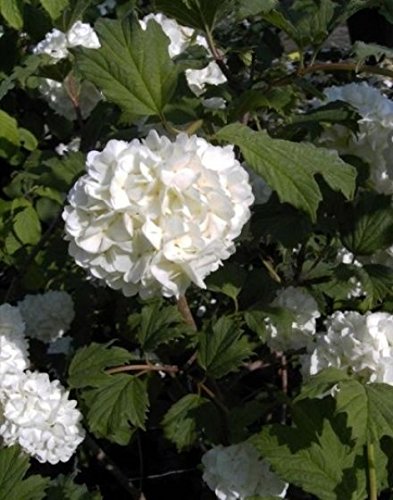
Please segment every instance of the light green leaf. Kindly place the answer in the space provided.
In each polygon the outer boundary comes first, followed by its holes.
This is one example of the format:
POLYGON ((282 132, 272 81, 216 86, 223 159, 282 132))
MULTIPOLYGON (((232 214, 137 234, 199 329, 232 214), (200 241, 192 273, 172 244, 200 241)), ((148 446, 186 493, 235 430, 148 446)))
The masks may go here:
POLYGON ((175 444, 179 452, 190 447, 194 444, 197 438, 196 413, 197 409, 204 405, 209 404, 209 400, 198 395, 194 394, 188 394, 172 405, 172 406, 165 415, 162 424, 165 437, 175 444))
POLYGON ((120 347, 110 347, 110 344, 98 344, 93 342, 89 345, 78 350, 70 363, 68 381, 69 386, 73 388, 93 387, 97 387, 108 382, 111 376, 105 373, 106 369, 124 364, 128 362, 132 359, 132 354, 120 347))
POLYGON ((132 314, 128 319, 128 323, 132 331, 136 331, 136 335, 140 343, 143 350, 149 352, 154 351, 158 345, 167 343, 177 338, 184 336, 189 329, 185 323, 176 306, 171 306, 160 301, 156 301, 151 304, 144 306, 140 314, 132 314))
POLYGON ((5 111, 0 110, 0 157, 7 157, 13 154, 20 145, 20 137, 18 129, 16 120, 9 115, 5 111))
POLYGON ((347 212, 343 214, 341 232, 343 245, 356 255, 370 255, 376 252, 377 250, 386 248, 393 244, 393 209, 390 196, 379 195, 371 193, 367 193, 360 200, 355 207, 350 207, 347 212))
POLYGON ((28 130, 24 128, 19 128, 18 133, 19 131, 19 135, 20 141, 24 148, 28 150, 29 151, 34 151, 38 146, 38 142, 35 136, 28 130))
POLYGON ((315 174, 321 174, 329 186, 334 190, 342 192, 345 197, 352 199, 355 187, 356 169, 342 161, 334 151, 318 148, 311 144, 297 143, 271 138, 264 132, 256 132, 242 124, 231 124, 220 130, 216 138, 239 146, 248 165, 256 171, 278 195, 281 201, 289 203, 309 214, 315 222, 318 204, 322 199, 322 195, 315 178, 315 174))
POLYGON ((337 413, 345 413, 347 416, 347 424, 352 428, 352 434, 356 439, 358 445, 365 444, 369 440, 377 444, 383 436, 388 436, 393 437, 393 387, 386 384, 363 384, 354 380, 340 382, 336 398, 336 409, 337 413))
POLYGON ((45 496, 45 490, 48 484, 49 479, 36 475, 31 476, 25 479, 24 478, 29 468, 29 460, 28 456, 22 453, 19 447, 14 446, 7 448, 0 449, 0 500, 42 500, 45 496))
POLYGON ((168 46, 169 40, 156 22, 150 20, 144 32, 137 21, 132 24, 127 20, 123 22, 105 19, 97 21, 96 28, 101 44, 101 48, 97 50, 91 50, 85 49, 77 55, 77 64, 83 75, 100 89, 108 100, 118 105, 122 110, 131 115, 161 115, 165 106, 175 90, 177 78, 177 69, 168 54, 168 46))
POLYGON ((107 378, 108 380, 95 389, 83 391, 83 397, 88 408, 87 418, 89 429, 98 437, 103 437, 119 444, 124 445, 128 443, 136 427, 145 429, 145 424, 149 403, 147 392, 146 383, 139 378, 124 374, 118 374, 107 378))
POLYGON ((238 327, 234 321, 222 315, 212 326, 212 331, 207 331, 201 332, 199 336, 198 357, 198 362, 210 376, 219 378, 232 371, 236 371, 244 359, 248 358, 252 353, 252 347, 245 336, 242 336, 242 330, 238 327))
POLYGON ((206 279, 206 284, 208 289, 217 292, 223 293, 235 301, 241 290, 247 278, 247 273, 245 269, 234 263, 228 263, 215 272, 206 279))
POLYGON ((16 235, 23 244, 36 245, 40 239, 41 235, 41 226, 39 218, 34 208, 30 205, 17 212, 13 219, 13 228, 16 235))
POLYGON ((23 0, 0 0, 0 10, 1 14, 10 26, 15 29, 18 30, 22 29, 23 25, 23 0))
POLYGON ((305 428, 292 428, 280 425, 273 425, 265 426, 260 434, 253 439, 253 443, 282 479, 302 488, 307 492, 315 495, 319 500, 336 500, 340 498, 344 499, 360 500, 365 498, 365 477, 358 479, 355 464, 356 454, 335 432, 330 422, 324 419, 320 429, 312 427, 313 422, 308 419, 305 428))
POLYGON ((56 20, 61 14, 66 7, 68 6, 69 2, 69 0, 40 0, 40 3, 42 6, 48 13, 52 19, 52 20, 56 20))

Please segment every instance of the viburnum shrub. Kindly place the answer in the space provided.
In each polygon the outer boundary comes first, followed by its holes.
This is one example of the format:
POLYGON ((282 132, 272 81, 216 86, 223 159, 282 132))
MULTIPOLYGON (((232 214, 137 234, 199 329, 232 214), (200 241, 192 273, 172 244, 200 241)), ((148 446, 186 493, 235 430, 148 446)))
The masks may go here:
POLYGON ((390 498, 393 481, 393 88, 392 49, 358 41, 351 47, 334 47, 327 38, 352 15, 371 6, 393 24, 393 9, 391 0, 154 0, 0 0, 0 172, 2 187, 0 205, 0 500, 112 499, 251 500, 276 498, 337 500, 390 498))

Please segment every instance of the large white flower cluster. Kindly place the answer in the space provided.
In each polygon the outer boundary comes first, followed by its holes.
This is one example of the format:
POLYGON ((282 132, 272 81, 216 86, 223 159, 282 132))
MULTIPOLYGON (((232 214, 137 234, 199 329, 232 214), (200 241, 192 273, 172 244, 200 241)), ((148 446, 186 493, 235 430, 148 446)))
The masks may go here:
POLYGON ((61 337, 68 330, 75 315, 73 301, 71 297, 67 292, 61 291, 50 291, 43 294, 30 295, 26 295, 22 301, 18 302, 18 306, 26 325, 26 336, 38 339, 44 342, 52 342, 61 337))
POLYGON ((102 152, 92 151, 87 155, 87 174, 79 179, 68 196, 69 205, 64 210, 66 237, 70 242, 69 251, 79 265, 88 269, 94 277, 104 280, 110 287, 121 290, 127 297, 138 293, 144 298, 158 295, 179 297, 192 282, 204 289, 204 278, 219 267, 235 250, 234 240, 240 233, 249 216, 253 197, 247 174, 236 159, 231 146, 221 147, 211 145, 203 138, 179 133, 174 142, 152 130, 144 141, 135 139, 130 142, 111 140, 102 152))
MULTIPOLYGON (((24 335, 25 331, 25 325, 19 309, 8 304, 4 304, 0 306, 0 378, 3 378, 6 373, 16 373, 21 372, 27 368, 29 364, 28 343, 24 335)), ((0 379, 0 386, 3 384, 0 379)))
MULTIPOLYGON (((191 28, 179 25, 174 19, 167 18, 163 13, 149 14, 139 21, 143 29, 145 29, 149 20, 153 20, 160 24, 164 32, 168 37, 170 41, 168 48, 169 55, 172 59, 177 56, 187 49, 190 45, 198 45, 203 47, 210 53, 205 36, 195 34, 195 30, 191 28)), ((206 84, 215 85, 219 85, 226 82, 226 78, 215 61, 211 61, 207 66, 201 69, 187 69, 185 73, 188 84, 193 93, 198 96, 204 92, 206 84)))
POLYGON ((364 82, 326 88, 324 92, 328 102, 340 100, 349 103, 357 112, 361 116, 358 122, 359 132, 355 134, 345 127, 338 125, 334 125, 324 133, 322 140, 326 146, 336 149, 341 153, 359 156, 370 164, 370 178, 374 188, 378 192, 390 195, 393 193, 393 102, 385 96, 377 89, 364 82))
MULTIPOLYGON (((71 98, 66 88, 66 83, 47 78, 41 78, 38 88, 41 94, 55 112, 71 121, 76 120, 77 116, 76 110, 71 98)), ((78 97, 78 105, 83 119, 86 119, 101 99, 101 95, 94 85, 87 81, 82 81, 79 86, 78 97)))
POLYGON ((316 330, 316 320, 320 315, 316 301, 308 292, 303 289, 290 286, 280 291, 270 306, 286 309, 294 316, 290 328, 282 328, 270 318, 266 318, 267 343, 272 350, 279 351, 284 351, 292 349, 310 348, 313 344, 316 330))
POLYGON ((270 470, 268 463, 260 458, 256 449, 250 443, 245 442, 227 447, 220 445, 213 448, 203 455, 202 459, 202 463, 204 467, 203 479, 220 500, 243 500, 249 497, 271 497, 284 498, 289 485, 280 479, 270 470))
POLYGON ((64 318, 66 314, 73 314, 72 302, 69 296, 63 292, 51 292, 46 295, 38 296, 39 300, 33 301, 30 296, 17 307, 6 304, 0 306, 0 437, 5 445, 10 446, 18 443, 24 451, 42 462, 56 463, 69 460, 84 437, 84 431, 80 424, 81 414, 76 408, 76 401, 68 400, 68 394, 58 381, 50 382, 48 374, 25 371, 29 367, 28 344, 25 334, 25 320, 32 335, 39 337, 38 328, 43 327, 45 340, 59 335, 59 328, 68 327, 70 320, 64 318), (25 315, 23 318, 20 309, 24 309, 25 315), (54 318, 53 314, 60 315, 60 318, 54 318))
POLYGON ((84 432, 80 424, 81 414, 76 408, 76 401, 68 399, 68 392, 61 386, 59 381, 50 381, 48 374, 28 371, 17 376, 5 375, 5 384, 0 393, 0 404, 2 408, 2 421, 0 427, 0 434, 4 442, 8 447, 18 443, 23 450, 41 462, 48 462, 52 464, 68 461, 84 438, 84 432), (7 378, 11 380, 7 384, 7 378))
POLYGON ((54 29, 50 32, 46 34, 45 39, 38 43, 36 47, 35 46, 32 53, 39 54, 47 54, 56 62, 69 56, 69 48, 80 46, 92 49, 97 49, 101 46, 97 35, 92 27, 89 24, 76 21, 69 30, 65 33, 57 29, 54 29))
POLYGON ((330 367, 340 368, 357 374, 369 382, 380 382, 393 384, 393 315, 383 312, 361 314, 355 311, 336 311, 327 321, 327 332, 316 336, 316 345, 308 362, 303 365, 305 375, 313 375, 325 368, 330 367))

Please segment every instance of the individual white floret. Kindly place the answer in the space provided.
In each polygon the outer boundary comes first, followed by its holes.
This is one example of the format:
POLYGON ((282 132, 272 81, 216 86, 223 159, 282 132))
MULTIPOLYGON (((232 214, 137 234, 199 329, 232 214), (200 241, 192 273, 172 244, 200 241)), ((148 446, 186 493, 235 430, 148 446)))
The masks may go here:
POLYGON ((67 47, 67 39, 64 33, 57 29, 53 29, 52 31, 46 34, 45 39, 38 43, 36 47, 33 49, 33 53, 38 54, 46 54, 50 56, 55 62, 62 59, 67 58, 69 53, 67 47))
POLYGON ((25 325, 19 309, 8 304, 4 304, 0 306, 0 387, 4 381, 4 375, 8 373, 18 373, 23 371, 29 366, 28 343, 25 337, 25 325))
POLYGON ((24 451, 41 462, 48 462, 52 464, 68 461, 84 438, 84 432, 80 423, 82 417, 80 412, 76 409, 76 401, 68 399, 68 393, 57 380, 50 382, 48 374, 35 372, 20 373, 13 381, 13 385, 2 389, 0 393, 0 399, 2 410, 2 422, 0 426, 0 434, 6 447, 19 444, 24 451))
POLYGON ((67 33, 67 43, 68 47, 75 47, 80 46, 91 49, 97 49, 101 46, 97 35, 92 27, 89 24, 76 21, 67 33))
POLYGON ((255 448, 250 443, 244 442, 229 447, 217 446, 205 453, 202 458, 202 463, 204 467, 203 479, 214 492, 219 500, 244 500, 249 497, 277 497, 284 498, 289 485, 280 479, 270 470, 268 463, 260 458, 255 448))
POLYGON ((280 291, 272 303, 271 307, 278 307, 286 309, 293 314, 293 320, 290 329, 284 329, 274 323, 274 319, 267 319, 266 323, 267 337, 267 343, 272 350, 279 351, 284 351, 292 349, 310 348, 313 345, 316 328, 316 320, 320 315, 316 301, 310 294, 303 289, 291 286, 280 291))
POLYGON ((68 331, 75 315, 73 301, 70 295, 64 291, 50 291, 43 294, 31 295, 26 295, 24 299, 18 303, 19 308, 26 325, 26 335, 32 338, 35 338, 44 342, 52 342, 61 337, 68 331))
POLYGON ((139 294, 144 298, 159 295, 179 297, 192 282, 204 288, 204 278, 219 267, 235 250, 233 242, 250 216, 249 207, 253 200, 247 174, 236 159, 231 146, 222 147, 210 145, 204 138, 179 134, 174 142, 152 130, 144 141, 135 139, 130 142, 111 140, 102 152, 92 151, 87 156, 87 174, 78 180, 68 197, 70 205, 65 208, 63 215, 67 237, 70 242, 69 251, 79 265, 89 270, 93 276, 103 280, 114 289, 121 289, 125 295, 139 294))

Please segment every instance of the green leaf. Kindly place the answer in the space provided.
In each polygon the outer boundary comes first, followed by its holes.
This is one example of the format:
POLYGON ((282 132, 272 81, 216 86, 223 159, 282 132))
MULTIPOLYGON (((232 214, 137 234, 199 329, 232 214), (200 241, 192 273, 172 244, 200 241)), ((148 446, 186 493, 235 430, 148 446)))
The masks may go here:
POLYGON ((315 174, 321 174, 329 186, 336 191, 341 191, 345 197, 352 199, 355 187, 356 169, 342 161, 335 152, 304 143, 296 143, 271 138, 264 132, 256 132, 241 124, 231 124, 220 130, 217 134, 217 139, 226 141, 239 146, 248 165, 256 171, 278 195, 282 202, 287 202, 308 213, 313 221, 315 221, 318 206, 323 197, 315 178, 315 174))
POLYGON ((136 335, 144 351, 149 352, 154 351, 160 344, 164 344, 183 336, 189 330, 178 310, 176 306, 171 306, 160 301, 156 301, 151 304, 144 306, 140 314, 133 314, 129 316, 128 323, 132 330, 136 330, 136 335))
POLYGON ((241 20, 247 17, 257 15, 261 13, 268 13, 277 6, 279 0, 235 0, 237 19, 241 20))
POLYGON ((247 278, 247 273, 245 269, 234 263, 228 263, 208 277, 206 281, 207 289, 225 294, 235 302, 247 278))
POLYGON ((168 46, 169 40, 155 21, 149 21, 146 30, 142 29, 136 20, 132 25, 127 19, 123 22, 104 19, 97 22, 96 28, 101 44, 101 48, 97 50, 91 50, 85 49, 77 55, 77 64, 83 75, 100 89, 108 100, 118 105, 122 110, 131 115, 161 115, 176 86, 177 76, 177 70, 168 53, 168 46))
POLYGON ((52 20, 56 20, 61 14, 66 7, 68 6, 69 2, 69 0, 40 0, 40 3, 42 6, 48 13, 52 19, 52 20))
POLYGON ((296 401, 299 401, 303 399, 310 398, 322 397, 329 393, 333 387, 342 381, 345 381, 350 379, 349 375, 345 371, 330 367, 307 379, 303 384, 301 389, 301 393, 297 396, 296 401))
POLYGON ((339 389, 336 396, 336 409, 337 413, 345 413, 347 417, 347 424, 352 428, 352 434, 357 441, 358 446, 369 441, 376 443, 384 436, 388 436, 393 437, 393 387, 386 384, 362 384, 355 380, 347 380, 339 383, 339 389))
POLYGON ((265 426, 260 434, 253 439, 253 443, 257 448, 263 457, 265 457, 282 479, 302 488, 307 492, 315 495, 320 500, 337 500, 338 498, 358 500, 365 498, 365 481, 357 481, 355 464, 356 454, 334 430, 331 423, 326 418, 320 423, 308 417, 300 428, 291 428, 281 425, 273 425, 265 426))
POLYGON ((187 394, 173 405, 164 416, 162 423, 165 437, 175 444, 179 452, 188 448, 194 444, 197 438, 196 414, 196 410, 204 405, 209 404, 209 400, 196 394, 187 394))
POLYGON ((369 309, 374 308, 379 302, 383 302, 387 296, 393 294, 393 269, 385 265, 373 264, 369 264, 362 266, 364 267, 358 270, 361 277, 362 286, 366 293, 366 296, 362 304, 369 309))
POLYGON ((97 387, 109 380, 112 377, 104 372, 108 368, 121 365, 130 361, 133 355, 121 347, 110 347, 110 344, 98 344, 93 342, 89 345, 78 350, 71 362, 69 368, 68 384, 72 388, 97 387))
POLYGON ((378 61, 384 57, 393 58, 393 49, 376 44, 372 43, 365 43, 361 41, 357 41, 354 45, 352 51, 356 59, 358 66, 362 65, 368 58, 373 57, 378 61))
POLYGON ((156 0, 155 3, 157 11, 161 12, 172 18, 176 19, 181 24, 205 31, 213 31, 218 20, 232 7, 232 2, 228 0, 156 0))
POLYGON ((25 207, 14 216, 13 221, 13 228, 16 235, 23 244, 36 245, 40 239, 41 235, 41 225, 37 214, 34 208, 30 205, 25 207))
POLYGON ((106 382, 101 384, 97 389, 88 390, 83 392, 83 397, 88 408, 87 419, 90 430, 98 437, 103 437, 119 444, 124 445, 128 443, 136 427, 145 429, 145 424, 149 403, 147 392, 146 383, 139 378, 124 374, 118 374, 108 378, 106 382))
POLYGON ((85 161, 83 153, 78 152, 67 153, 66 158, 58 158, 54 157, 43 162, 44 172, 40 177, 39 184, 54 188, 61 192, 67 192, 75 182, 78 176, 84 172, 85 161))
POLYGON ((342 241, 346 248, 347 248, 356 255, 370 255, 380 249, 386 248, 393 244, 393 208, 391 205, 391 197, 372 193, 365 193, 355 207, 349 207, 342 217, 341 229, 342 241))
POLYGON ((205 331, 200 333, 198 351, 198 362, 206 371, 212 377, 219 378, 232 371, 236 371, 239 367, 244 359, 250 356, 252 352, 252 347, 245 336, 242 336, 242 330, 231 320, 224 316, 215 321, 212 327, 212 331, 205 331))
POLYGON ((20 137, 18 128, 16 120, 9 115, 5 111, 0 110, 0 157, 8 157, 12 155, 20 145, 20 137))
POLYGON ((18 132, 19 134, 20 141, 24 148, 28 150, 29 151, 34 151, 38 146, 38 142, 35 136, 28 130, 24 128, 19 128, 18 132))
POLYGON ((0 10, 1 14, 10 26, 15 29, 18 30, 22 29, 23 25, 23 0, 0 0, 0 10))
POLYGON ((36 475, 31 476, 25 479, 24 478, 29 468, 29 458, 21 452, 20 448, 16 446, 0 449, 0 500, 8 500, 12 499, 23 500, 42 500, 45 496, 45 488, 47 487, 49 480, 40 476, 36 475))
POLYGON ((67 476, 60 474, 51 482, 51 486, 48 488, 46 498, 48 500, 101 500, 101 495, 97 492, 90 492, 85 485, 76 484, 73 479, 73 477, 67 476))

